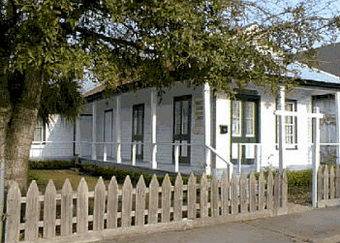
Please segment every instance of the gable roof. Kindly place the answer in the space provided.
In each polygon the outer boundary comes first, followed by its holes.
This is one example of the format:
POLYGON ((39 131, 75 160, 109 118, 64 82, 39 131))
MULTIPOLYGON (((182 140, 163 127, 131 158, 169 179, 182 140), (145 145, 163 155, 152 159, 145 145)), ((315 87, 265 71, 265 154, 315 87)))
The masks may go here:
POLYGON ((321 47, 316 49, 317 51, 317 59, 319 63, 318 68, 324 71, 332 74, 338 76, 340 76, 340 42, 321 47))

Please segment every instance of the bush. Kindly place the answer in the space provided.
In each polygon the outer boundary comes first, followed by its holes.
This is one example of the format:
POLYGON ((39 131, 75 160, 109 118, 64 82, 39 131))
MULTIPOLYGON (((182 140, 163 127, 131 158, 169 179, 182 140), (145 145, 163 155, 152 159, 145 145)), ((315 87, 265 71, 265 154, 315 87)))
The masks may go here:
POLYGON ((30 160, 29 163, 29 169, 32 170, 56 170, 69 169, 75 167, 75 162, 71 160, 30 160))
POLYGON ((288 187, 309 187, 312 183, 312 170, 300 170, 298 171, 287 171, 288 185, 288 187))
MULTIPOLYGON (((80 166, 80 171, 85 174, 98 177, 99 176, 106 180, 110 180, 113 176, 115 176, 118 183, 119 184, 123 184, 125 179, 128 174, 130 178, 133 185, 136 185, 138 181, 140 176, 143 175, 146 184, 147 186, 150 182, 152 178, 153 174, 150 170, 150 172, 136 169, 136 170, 127 169, 114 167, 110 166, 101 165, 97 165, 92 163, 86 162, 87 163, 82 163, 80 166)), ((174 174, 169 174, 169 176, 172 183, 174 185, 176 177, 174 174)), ((158 181, 160 185, 163 180, 164 176, 157 176, 158 181)), ((182 176, 183 182, 187 184, 188 177, 189 176, 182 176)))

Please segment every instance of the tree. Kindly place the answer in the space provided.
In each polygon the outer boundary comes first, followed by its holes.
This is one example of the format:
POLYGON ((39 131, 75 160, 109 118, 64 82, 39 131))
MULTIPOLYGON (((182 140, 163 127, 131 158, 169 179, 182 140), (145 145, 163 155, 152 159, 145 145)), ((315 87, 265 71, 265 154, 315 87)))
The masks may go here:
POLYGON ((310 48, 325 37, 333 36, 339 25, 339 16, 332 14, 322 15, 318 14, 324 7, 316 5, 314 1, 301 1, 290 6, 282 6, 279 0, 272 3, 267 1, 223 0, 170 0, 166 1, 154 0, 139 1, 135 0, 121 1, 110 0, 1 0, 0 28, 2 39, 0 54, 1 59, 0 108, 0 160, 6 162, 6 178, 18 180, 24 188, 26 184, 27 162, 34 129, 38 118, 47 120, 49 114, 57 112, 71 119, 77 116, 81 102, 80 87, 85 73, 113 89, 120 84, 137 80, 143 86, 155 86, 161 89, 170 86, 177 81, 184 81, 191 85, 199 85, 205 82, 209 83, 216 89, 232 93, 234 87, 241 87, 250 82, 263 86, 274 88, 283 78, 279 76, 287 70, 286 64, 308 57, 310 48))

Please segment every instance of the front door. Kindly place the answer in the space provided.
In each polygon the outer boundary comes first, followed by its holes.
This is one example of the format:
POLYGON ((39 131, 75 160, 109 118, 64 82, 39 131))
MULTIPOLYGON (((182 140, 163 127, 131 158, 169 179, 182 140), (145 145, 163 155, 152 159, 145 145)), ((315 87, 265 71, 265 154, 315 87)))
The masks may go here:
POLYGON ((182 144, 179 148, 179 162, 182 163, 190 164, 190 151, 191 128, 191 110, 192 98, 191 94, 186 96, 176 97, 174 99, 174 108, 173 125, 174 123, 173 130, 173 142, 182 144))
POLYGON ((134 142, 138 142, 136 148, 136 159, 139 160, 143 160, 143 151, 144 131, 144 104, 139 104, 137 105, 133 105, 132 122, 132 141, 134 142))
POLYGON ((259 96, 246 96, 240 95, 231 101, 231 139, 232 143, 231 150, 232 161, 236 163, 241 155, 242 163, 247 164, 253 164, 255 157, 255 146, 250 143, 258 143, 259 139, 259 128, 258 124, 259 112, 259 96))

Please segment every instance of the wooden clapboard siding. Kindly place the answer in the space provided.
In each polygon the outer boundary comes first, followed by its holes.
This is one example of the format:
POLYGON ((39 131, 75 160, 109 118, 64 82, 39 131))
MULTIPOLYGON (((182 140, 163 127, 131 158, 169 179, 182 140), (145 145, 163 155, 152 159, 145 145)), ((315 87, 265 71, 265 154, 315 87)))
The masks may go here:
MULTIPOLYGON (((230 179, 227 173, 220 178, 207 178, 204 174, 198 182, 193 174, 189 177, 188 184, 184 185, 182 177, 178 174, 172 186, 169 176, 165 176, 160 186, 156 176, 153 177, 148 188, 145 184, 143 176, 140 177, 136 186, 134 188, 128 175, 120 189, 114 176, 106 189, 103 179, 99 178, 94 191, 89 192, 86 181, 82 179, 79 184, 76 191, 73 191, 69 180, 65 180, 62 190, 58 194, 52 180, 48 183, 44 195, 41 196, 35 181, 31 183, 26 197, 21 196, 17 183, 12 183, 8 191, 7 200, 7 214, 5 238, 7 242, 15 242, 20 240, 29 241, 35 241, 40 238, 51 239, 55 237, 69 237, 75 235, 115 228, 125 228, 137 226, 142 227, 146 225, 152 226, 159 223, 166 224, 172 222, 181 222, 185 220, 203 220, 224 217, 231 217, 241 213, 245 215, 255 214, 261 211, 276 214, 287 202, 287 184, 286 175, 275 174, 275 180, 271 171, 266 179, 262 172, 257 180, 253 173, 249 177, 233 175, 230 179), (20 211, 22 204, 25 204, 26 211, 20 211), (24 222, 19 221, 24 218, 24 222)), ((330 194, 336 196, 336 188, 329 190, 330 194)), ((330 187, 336 186, 336 179, 334 175, 334 183, 328 183, 330 187)), ((331 176, 336 172, 330 168, 331 176)))

